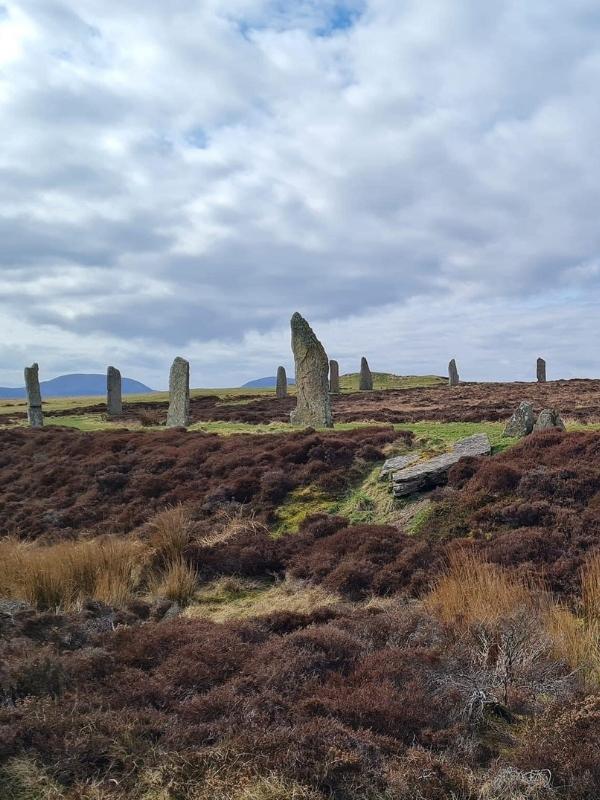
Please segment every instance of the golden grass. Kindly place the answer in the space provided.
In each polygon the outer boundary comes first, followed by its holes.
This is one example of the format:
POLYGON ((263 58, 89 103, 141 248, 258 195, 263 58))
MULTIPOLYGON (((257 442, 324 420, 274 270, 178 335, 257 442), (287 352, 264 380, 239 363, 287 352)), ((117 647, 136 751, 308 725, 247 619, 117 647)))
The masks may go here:
POLYGON ((196 570, 181 557, 168 563, 163 572, 151 577, 149 584, 149 590, 152 595, 166 598, 177 603, 183 607, 188 605, 194 597, 198 587, 198 576, 196 570))
POLYGON ((581 670, 587 678, 595 683, 600 682, 600 621, 579 618, 569 610, 561 606, 555 606, 550 609, 545 622, 545 626, 552 640, 555 657, 565 662, 574 670, 581 670))
POLYGON ((436 582, 425 600, 426 608, 445 623, 450 624, 468 626, 475 623, 494 623, 508 616, 523 607, 537 608, 548 603, 549 599, 541 586, 534 585, 509 573, 496 565, 480 561, 470 554, 452 556, 448 569, 436 582))
POLYGON ((318 608, 336 606, 342 601, 340 597, 317 586, 313 586, 289 579, 271 586, 251 581, 232 578, 221 578, 204 587, 196 596, 196 602, 185 610, 186 616, 194 618, 200 617, 207 618, 219 623, 231 620, 260 616, 276 612, 285 612, 309 614, 318 608))
POLYGON ((184 551, 191 539, 191 522, 189 512, 183 505, 169 506, 156 514, 149 523, 150 533, 149 543, 156 553, 159 559, 165 566, 182 558, 184 551))
POLYGON ((197 543, 204 547, 211 547, 218 544, 222 544, 234 538, 238 535, 250 531, 258 532, 267 530, 267 526, 260 522, 243 510, 233 512, 222 511, 215 519, 215 529, 210 533, 197 539, 197 543))
POLYGON ((0 596, 15 599, 23 599, 40 610, 55 609, 67 610, 77 607, 84 598, 93 598, 114 605, 120 604, 132 595, 141 580, 144 564, 144 547, 138 539, 103 538, 80 542, 66 542, 48 546, 23 543, 11 538, 0 541, 0 561, 3 567, 0 577, 0 596))
POLYGON ((587 559, 581 572, 581 591, 584 614, 586 619, 600 622, 600 554, 596 554, 587 559))

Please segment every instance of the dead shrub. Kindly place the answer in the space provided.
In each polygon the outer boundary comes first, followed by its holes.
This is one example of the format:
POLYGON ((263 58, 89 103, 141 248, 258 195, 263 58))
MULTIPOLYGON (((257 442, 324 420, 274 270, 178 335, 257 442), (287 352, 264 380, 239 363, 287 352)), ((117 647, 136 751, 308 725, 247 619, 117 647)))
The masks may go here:
POLYGON ((478 794, 478 800, 552 800, 558 796, 551 782, 551 773, 547 770, 537 770, 526 772, 510 767, 503 767, 495 775, 484 783, 478 794))

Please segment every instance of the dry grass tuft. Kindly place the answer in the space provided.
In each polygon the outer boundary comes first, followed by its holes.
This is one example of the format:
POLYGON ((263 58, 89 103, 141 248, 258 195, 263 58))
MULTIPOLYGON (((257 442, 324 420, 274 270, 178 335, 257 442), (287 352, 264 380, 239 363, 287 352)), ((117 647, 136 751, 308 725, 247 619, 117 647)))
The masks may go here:
POLYGON ((137 539, 104 538, 81 542, 67 542, 49 546, 41 546, 23 543, 13 539, 6 539, 0 542, 0 558, 3 568, 0 578, 0 596, 24 600, 41 610, 72 609, 78 606, 84 598, 93 598, 116 606, 131 597, 140 583, 144 565, 144 546, 137 539))
POLYGON ((600 681, 600 625, 599 621, 579 618, 567 609, 561 606, 555 606, 549 610, 546 620, 546 627, 553 644, 555 657, 565 662, 574 670, 581 670, 587 678, 595 682, 600 681))
POLYGON ((234 512, 221 512, 216 522, 215 531, 198 539, 198 544, 204 547, 212 547, 229 541, 242 533, 246 534, 253 531, 258 533, 268 531, 267 526, 255 519, 254 514, 250 514, 243 508, 234 512))
POLYGON ((538 608, 548 604, 549 599, 542 587, 535 586, 509 573, 496 565, 480 561, 471 554, 452 555, 448 569, 437 581, 425 600, 425 604, 429 611, 448 624, 468 626, 475 623, 493 623, 503 619, 523 607, 538 608))
POLYGON ((150 544, 155 550, 159 560, 166 566, 182 558, 184 551, 191 539, 191 521, 188 509, 180 504, 168 507, 156 514, 149 522, 150 532, 150 544))
POLYGON ((584 613, 586 619, 600 622, 600 553, 596 553, 587 560, 581 572, 581 590, 584 613))
POLYGON ((196 593, 198 585, 198 575, 195 569, 181 557, 167 564, 163 572, 151 578, 149 588, 152 595, 166 598, 177 603, 183 607, 188 605, 193 599, 196 593))

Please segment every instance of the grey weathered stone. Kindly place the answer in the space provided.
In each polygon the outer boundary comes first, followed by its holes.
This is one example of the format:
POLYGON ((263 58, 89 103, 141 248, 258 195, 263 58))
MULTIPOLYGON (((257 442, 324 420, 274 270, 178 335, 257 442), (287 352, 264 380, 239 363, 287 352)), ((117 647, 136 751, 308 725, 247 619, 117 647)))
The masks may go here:
POLYGON ((533 406, 529 403, 523 400, 511 417, 503 433, 503 436, 512 437, 523 437, 528 435, 533 431, 534 423, 533 406))
POLYGON ((390 477, 395 473, 414 463, 420 459, 421 455, 421 451, 416 451, 408 454, 394 457, 386 460, 381 470, 380 475, 381 478, 390 477))
POLYGON ((328 388, 328 359, 325 350, 308 323, 297 311, 291 318, 291 343, 295 361, 297 405, 290 415, 292 425, 316 427, 332 427, 333 423, 328 388))
POLYGON ((361 361, 360 371, 359 386, 359 390, 364 391, 371 391, 373 388, 373 381, 371 372, 366 358, 362 356, 361 361))
POLYGON ((283 366, 279 366, 277 371, 276 388, 276 398, 283 398, 287 396, 287 377, 285 368, 283 366))
POLYGON ((546 361, 542 358, 538 358, 536 367, 537 381, 540 382, 546 382, 546 361))
POLYGON ((449 386, 453 387, 459 385, 460 381, 459 375, 455 359, 452 359, 449 363, 448 371, 449 379, 449 386))
POLYGON ((107 370, 107 412, 108 416, 118 416, 122 414, 122 384, 120 371, 113 366, 109 366, 107 370))
POLYGON ((39 380, 39 368, 36 362, 30 367, 26 367, 24 371, 26 393, 28 406, 27 412, 29 423, 31 427, 43 427, 43 417, 41 391, 39 380))
POLYGON ((185 427, 189 424, 190 408, 189 379, 190 370, 188 361, 178 356, 173 362, 170 372, 169 385, 169 404, 167 418, 167 427, 185 427))
POLYGON ((446 482, 450 468, 462 458, 469 456, 489 455, 491 451, 491 444, 486 434, 476 434, 457 442, 452 451, 415 464, 393 472, 392 477, 394 497, 402 497, 417 492, 431 489, 446 482))
POLYGON ((541 411, 533 428, 534 432, 553 429, 557 429, 562 431, 566 430, 564 423, 559 413, 556 409, 549 408, 541 411))
POLYGON ((335 360, 330 360, 329 365, 329 389, 330 393, 334 394, 338 394, 340 392, 339 379, 339 363, 335 360))

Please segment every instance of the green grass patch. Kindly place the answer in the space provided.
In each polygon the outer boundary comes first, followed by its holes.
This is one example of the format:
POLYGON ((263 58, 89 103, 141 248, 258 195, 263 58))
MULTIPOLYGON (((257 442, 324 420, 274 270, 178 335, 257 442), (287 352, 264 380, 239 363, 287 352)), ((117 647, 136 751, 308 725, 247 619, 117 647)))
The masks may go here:
POLYGON ((313 486, 298 488, 289 493, 287 497, 277 510, 276 521, 272 531, 274 537, 297 532, 302 522, 311 514, 324 513, 330 513, 335 509, 336 500, 319 489, 313 486))
MULTIPOLYGON (((447 378, 433 375, 417 376, 402 376, 391 373, 372 372, 374 390, 419 388, 426 388, 428 387, 447 384, 447 378)), ((340 389, 347 392, 359 390, 359 373, 348 373, 340 376, 340 389)))
POLYGON ((447 450, 459 440, 478 433, 484 433, 488 435, 492 446, 492 453, 500 452, 515 444, 519 439, 501 436, 506 424, 502 422, 418 422, 397 424, 393 427, 399 430, 411 430, 418 439, 417 446, 429 451, 435 452, 447 450))

